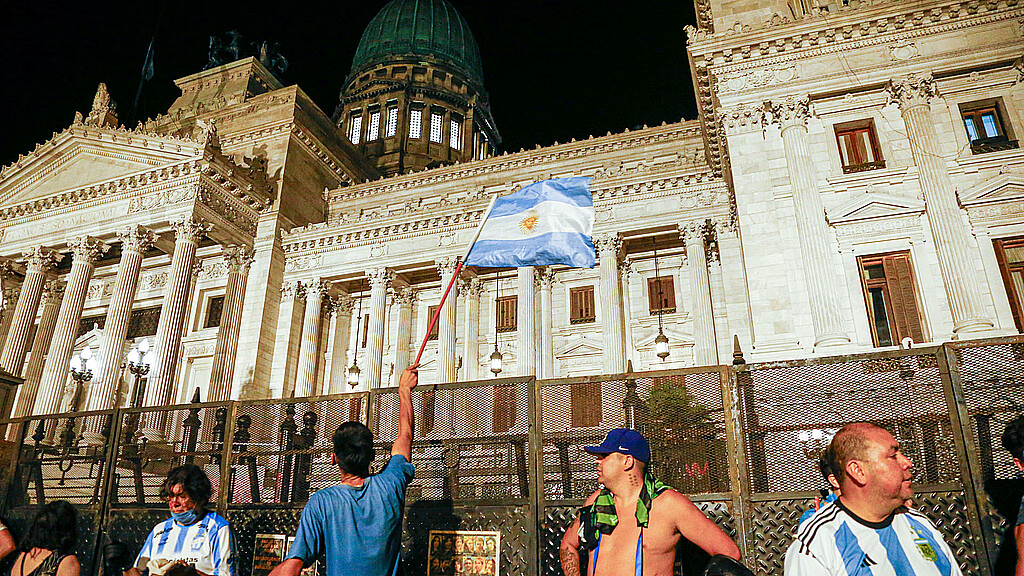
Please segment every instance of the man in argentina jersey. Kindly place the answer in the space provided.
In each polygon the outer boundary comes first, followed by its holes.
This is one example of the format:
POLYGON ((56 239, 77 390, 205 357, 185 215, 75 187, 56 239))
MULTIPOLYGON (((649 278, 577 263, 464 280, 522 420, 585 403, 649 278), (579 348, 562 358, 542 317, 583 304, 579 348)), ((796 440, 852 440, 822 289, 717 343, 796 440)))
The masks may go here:
POLYGON ((202 469, 192 464, 187 464, 171 470, 161 489, 161 496, 167 499, 172 517, 156 525, 148 536, 132 569, 126 572, 126 576, 160 576, 175 564, 193 565, 198 573, 210 576, 235 576, 235 553, 233 536, 228 521, 214 512, 206 510, 212 494, 211 483, 202 469))
POLYGON ((961 576, 961 571, 951 551, 941 535, 924 515, 905 506, 905 502, 912 497, 912 463, 900 450, 899 444, 888 431, 871 423, 855 423, 843 427, 832 439, 826 454, 832 468, 837 473, 842 495, 837 500, 823 507, 798 528, 796 539, 787 551, 785 562, 785 576, 961 576))

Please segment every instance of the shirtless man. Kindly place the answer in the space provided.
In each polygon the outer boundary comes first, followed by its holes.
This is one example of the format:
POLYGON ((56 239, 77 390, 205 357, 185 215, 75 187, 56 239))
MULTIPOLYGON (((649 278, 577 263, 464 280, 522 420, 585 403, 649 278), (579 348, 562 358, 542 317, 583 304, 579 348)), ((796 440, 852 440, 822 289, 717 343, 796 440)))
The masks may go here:
POLYGON ((735 543, 710 520, 684 495, 662 484, 645 470, 650 460, 650 445, 640 433, 629 429, 616 429, 609 432, 602 445, 584 448, 587 452, 596 455, 598 480, 604 487, 591 495, 565 533, 560 545, 560 561, 565 576, 581 576, 579 550, 581 544, 589 553, 589 576, 672 576, 677 542, 683 536, 712 555, 722 554, 738 560, 741 554, 735 543))

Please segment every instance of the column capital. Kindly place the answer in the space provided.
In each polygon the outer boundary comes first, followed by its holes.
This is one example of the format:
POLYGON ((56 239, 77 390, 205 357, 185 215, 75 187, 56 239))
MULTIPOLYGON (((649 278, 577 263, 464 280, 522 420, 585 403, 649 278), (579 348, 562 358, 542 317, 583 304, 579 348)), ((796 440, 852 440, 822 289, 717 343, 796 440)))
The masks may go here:
POLYGON ((282 284, 281 291, 282 299, 293 298, 297 300, 304 300, 305 296, 305 288, 302 282, 298 281, 286 281, 282 284))
POLYGON ((386 288, 390 287, 394 277, 394 273, 389 269, 381 267, 382 268, 374 268, 366 272, 366 273, 371 289, 375 287, 381 287, 386 288))
POLYGON ((66 284, 63 280, 55 279, 46 284, 41 295, 41 305, 44 306, 51 301, 60 301, 63 297, 66 284))
POLYGON ((554 282, 555 274, 554 270, 550 267, 546 267, 538 270, 536 276, 536 283, 539 288, 546 290, 550 290, 554 282))
POLYGON ((55 266, 60 261, 61 256, 57 251, 42 247, 36 247, 23 254, 25 259, 28 272, 46 272, 55 266))
POLYGON ((329 298, 330 305, 334 311, 346 313, 351 313, 354 307, 355 301, 349 294, 335 294, 329 298))
POLYGON ((708 224, 706 220, 696 220, 680 223, 678 225, 679 233, 683 240, 687 242, 699 240, 703 240, 708 230, 708 224))
POLYGON ((254 259, 254 254, 253 250, 247 247, 238 245, 230 245, 223 248, 223 258, 229 273, 247 273, 254 259))
POLYGON ((593 236, 593 242, 598 254, 610 252, 617 255, 622 246, 622 241, 617 233, 606 233, 593 236))
POLYGON ((0 262, 0 280, 14 275, 14 263, 7 259, 2 259, 0 262))
POLYGON ((132 225, 116 233, 122 245, 122 252, 133 252, 141 254, 145 253, 157 240, 157 235, 151 230, 139 225, 132 225))
POLYGON ((82 236, 68 241, 68 246, 73 253, 74 261, 92 264, 108 251, 109 247, 106 243, 96 238, 89 236, 82 236))
POLYGON ((455 256, 449 256, 440 258, 435 261, 438 272, 443 276, 453 274, 459 262, 459 257, 455 256))
POLYGON ((418 294, 417 290, 409 286, 405 286, 398 289, 393 293, 394 303, 403 306, 411 306, 417 298, 418 294))
POLYGON ((479 277, 475 276, 474 277, 460 280, 459 285, 459 293, 467 296, 471 298, 478 298, 484 293, 484 286, 479 277))
POLYGON ((307 296, 317 294, 323 299, 328 293, 331 290, 332 286, 330 282, 326 280, 318 278, 314 278, 303 281, 300 281, 307 296))
POLYGON ((791 128, 798 127, 806 127, 806 123, 810 116, 810 106, 809 97, 805 96, 801 97, 790 97, 778 102, 772 102, 770 101, 765 103, 765 110, 770 113, 772 123, 778 124, 783 132, 791 128))
POLYGON ((212 225, 199 218, 191 217, 183 217, 171 222, 171 226, 175 232, 175 242, 184 241, 194 244, 198 244, 202 237, 211 230, 212 225))
POLYGON ((902 112, 915 107, 928 105, 931 99, 938 96, 937 86, 931 73, 913 74, 897 79, 890 80, 886 86, 889 102, 895 102, 902 112))

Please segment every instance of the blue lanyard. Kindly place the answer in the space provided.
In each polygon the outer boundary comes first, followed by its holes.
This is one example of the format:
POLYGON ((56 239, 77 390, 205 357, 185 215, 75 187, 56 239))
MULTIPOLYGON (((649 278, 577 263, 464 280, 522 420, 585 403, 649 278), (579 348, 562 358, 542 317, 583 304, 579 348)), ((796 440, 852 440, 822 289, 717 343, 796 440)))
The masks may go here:
MULTIPOLYGON (((642 553, 643 531, 643 527, 641 527, 638 539, 635 557, 635 565, 634 576, 642 576, 643 570, 643 557, 642 553)), ((593 567, 591 571, 592 576, 596 573, 596 569, 599 552, 602 533, 598 532, 598 541, 594 551, 594 556, 593 567)))

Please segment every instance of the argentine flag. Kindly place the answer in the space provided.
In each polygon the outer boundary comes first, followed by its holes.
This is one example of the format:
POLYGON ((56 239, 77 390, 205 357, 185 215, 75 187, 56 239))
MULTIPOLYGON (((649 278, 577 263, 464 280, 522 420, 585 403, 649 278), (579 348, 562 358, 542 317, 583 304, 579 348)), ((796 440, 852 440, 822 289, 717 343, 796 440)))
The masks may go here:
POLYGON ((468 255, 465 264, 486 267, 523 267, 559 264, 580 268, 593 268, 596 261, 595 249, 591 238, 594 219, 594 210, 589 177, 571 177, 540 181, 525 187, 512 194, 497 199, 481 229, 480 235, 468 255))

